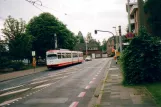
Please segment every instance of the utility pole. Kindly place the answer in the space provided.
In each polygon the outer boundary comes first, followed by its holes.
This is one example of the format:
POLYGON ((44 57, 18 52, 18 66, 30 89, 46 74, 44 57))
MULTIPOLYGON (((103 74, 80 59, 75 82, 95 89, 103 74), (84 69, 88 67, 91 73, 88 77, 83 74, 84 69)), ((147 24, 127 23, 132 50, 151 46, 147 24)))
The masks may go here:
POLYGON ((121 26, 119 26, 119 37, 120 47, 120 51, 122 54, 122 37, 121 30, 121 26))
POLYGON ((131 23, 130 18, 131 20, 130 15, 130 0, 127 0, 127 4, 128 14, 128 27, 130 33, 131 31, 131 23))
POLYGON ((144 17, 145 19, 144 14, 144 5, 143 7, 144 3, 143 0, 137 0, 138 2, 138 26, 139 28, 143 26, 145 26, 145 20, 144 17))

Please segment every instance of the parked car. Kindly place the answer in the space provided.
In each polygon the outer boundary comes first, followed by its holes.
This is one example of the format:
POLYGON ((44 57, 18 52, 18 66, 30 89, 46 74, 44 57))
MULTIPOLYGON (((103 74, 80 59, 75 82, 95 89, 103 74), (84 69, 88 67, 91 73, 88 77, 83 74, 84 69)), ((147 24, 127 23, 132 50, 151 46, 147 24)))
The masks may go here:
POLYGON ((91 56, 87 56, 85 59, 85 61, 92 61, 92 60, 91 56))

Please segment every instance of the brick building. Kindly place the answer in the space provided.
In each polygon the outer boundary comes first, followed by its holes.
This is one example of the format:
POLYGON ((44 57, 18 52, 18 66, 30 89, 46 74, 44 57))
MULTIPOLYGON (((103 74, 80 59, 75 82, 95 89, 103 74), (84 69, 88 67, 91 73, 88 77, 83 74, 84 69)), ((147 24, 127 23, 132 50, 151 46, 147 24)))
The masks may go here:
MULTIPOLYGON (((87 55, 93 56, 91 55, 94 54, 95 56, 95 58, 101 58, 102 56, 102 51, 100 50, 98 45, 96 41, 94 40, 93 40, 88 43, 87 44, 87 55)), ((85 54, 83 55, 86 55, 86 43, 80 43, 76 45, 74 49, 74 50, 81 51, 85 54)))

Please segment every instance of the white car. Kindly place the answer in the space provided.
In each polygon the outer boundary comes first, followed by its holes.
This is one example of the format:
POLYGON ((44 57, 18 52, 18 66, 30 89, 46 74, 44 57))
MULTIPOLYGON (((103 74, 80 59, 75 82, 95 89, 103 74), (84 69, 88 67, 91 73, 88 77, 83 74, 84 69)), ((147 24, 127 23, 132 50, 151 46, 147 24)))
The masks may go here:
POLYGON ((92 60, 91 56, 87 56, 85 59, 85 61, 92 61, 92 60))

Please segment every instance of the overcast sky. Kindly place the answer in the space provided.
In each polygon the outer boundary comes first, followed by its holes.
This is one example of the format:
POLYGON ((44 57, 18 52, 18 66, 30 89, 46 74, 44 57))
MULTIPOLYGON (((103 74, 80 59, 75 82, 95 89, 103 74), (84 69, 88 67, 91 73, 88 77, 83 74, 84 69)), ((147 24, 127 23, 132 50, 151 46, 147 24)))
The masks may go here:
POLYGON ((97 29, 103 30, 107 30, 112 32, 115 33, 114 26, 118 27, 120 24, 122 27, 122 32, 125 34, 128 21, 127 18, 126 5, 126 1, 128 0, 41 0, 42 4, 43 5, 53 9, 51 9, 45 8, 37 5, 41 10, 38 9, 31 4, 24 0, 0 0, 0 29, 3 27, 4 19, 9 15, 17 19, 22 18, 27 22, 34 16, 36 16, 43 12, 49 12, 55 16, 65 24, 66 24, 69 29, 76 34, 80 31, 83 33, 83 36, 86 36, 88 32, 92 32, 92 37, 98 40, 102 41, 104 38, 107 39, 113 35, 106 33, 99 33, 96 35, 94 34, 94 30, 97 29))

